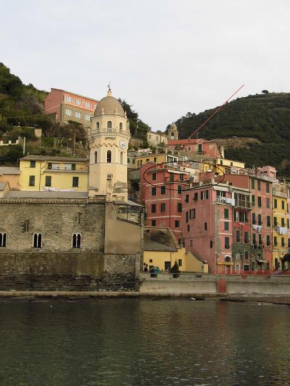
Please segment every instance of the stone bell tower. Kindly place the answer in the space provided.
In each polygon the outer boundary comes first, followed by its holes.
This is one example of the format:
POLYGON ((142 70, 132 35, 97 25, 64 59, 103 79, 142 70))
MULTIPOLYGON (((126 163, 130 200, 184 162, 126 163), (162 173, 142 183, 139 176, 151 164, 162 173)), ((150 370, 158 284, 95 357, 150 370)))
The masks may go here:
POLYGON ((168 140, 178 140, 178 131, 177 127, 175 123, 172 123, 169 128, 168 131, 168 140))
POLYGON ((113 97, 111 89, 109 87, 107 96, 102 99, 97 106, 91 121, 91 129, 89 134, 90 148, 90 161, 89 184, 89 197, 100 196, 106 196, 107 201, 127 201, 128 197, 127 182, 127 154, 130 137, 129 122, 123 109, 119 101, 113 97))

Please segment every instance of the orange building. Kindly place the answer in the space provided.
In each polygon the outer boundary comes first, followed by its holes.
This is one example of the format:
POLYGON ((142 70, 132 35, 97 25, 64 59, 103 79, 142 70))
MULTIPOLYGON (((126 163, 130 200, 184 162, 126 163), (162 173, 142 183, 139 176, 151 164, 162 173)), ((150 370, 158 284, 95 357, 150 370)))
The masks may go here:
POLYGON ((66 123, 69 121, 73 121, 81 123, 85 127, 90 127, 90 119, 93 114, 98 103, 98 101, 94 99, 86 97, 66 91, 59 89, 52 88, 45 100, 45 114, 54 116, 56 122, 61 124, 66 123))

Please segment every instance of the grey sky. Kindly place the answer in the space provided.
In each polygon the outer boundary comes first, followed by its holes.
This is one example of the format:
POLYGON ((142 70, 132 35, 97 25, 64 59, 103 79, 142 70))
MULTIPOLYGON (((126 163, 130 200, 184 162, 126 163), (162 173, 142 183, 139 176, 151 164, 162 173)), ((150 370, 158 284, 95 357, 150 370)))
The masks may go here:
POLYGON ((106 95, 107 85, 110 80, 114 96, 126 99, 139 114, 140 118, 156 130, 164 130, 168 124, 189 112, 197 113, 221 104, 245 82, 245 86, 237 97, 259 93, 264 89, 275 92, 289 92, 290 45, 290 0, 83 0, 0 0, 0 60, 27 84, 31 83, 38 88, 48 90, 53 87, 67 90, 97 99, 106 95))

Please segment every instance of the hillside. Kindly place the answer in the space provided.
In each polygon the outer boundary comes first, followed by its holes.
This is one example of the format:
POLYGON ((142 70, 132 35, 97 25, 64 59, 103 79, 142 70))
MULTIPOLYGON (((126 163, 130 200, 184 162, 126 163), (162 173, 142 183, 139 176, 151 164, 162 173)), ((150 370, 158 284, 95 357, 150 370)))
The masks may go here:
MULTIPOLYGON (((226 148, 226 157, 232 159, 246 162, 246 166, 260 166, 268 164, 276 167, 280 175, 290 176, 290 93, 264 93, 237 99, 229 103, 205 125, 199 133, 199 137, 210 139, 235 137, 250 137, 259 140, 261 144, 250 141, 239 148, 232 146, 226 148)), ((189 137, 217 108, 214 108, 196 115, 189 113, 176 121, 177 126, 179 130, 179 135, 181 139, 189 137)))

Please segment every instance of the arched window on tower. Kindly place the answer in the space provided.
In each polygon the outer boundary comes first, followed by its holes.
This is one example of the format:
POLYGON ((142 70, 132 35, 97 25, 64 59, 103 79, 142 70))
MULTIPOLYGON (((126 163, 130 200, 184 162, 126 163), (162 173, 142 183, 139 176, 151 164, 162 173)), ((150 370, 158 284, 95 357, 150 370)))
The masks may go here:
POLYGON ((123 160, 124 156, 123 157, 123 152, 121 152, 120 155, 120 163, 123 164, 123 160))
POLYGON ((0 247, 6 247, 6 239, 7 241, 6 233, 0 233, 0 247))
POLYGON ((42 248, 42 237, 41 233, 35 233, 33 237, 33 247, 36 248, 42 248))
POLYGON ((94 154, 94 163, 96 164, 98 161, 98 154, 97 150, 94 154))
POLYGON ((96 122, 96 127, 98 130, 100 126, 99 122, 96 122))
POLYGON ((111 150, 108 150, 107 153, 107 163, 111 163, 112 161, 112 154, 111 150))
POLYGON ((123 123, 121 121, 119 124, 119 129, 122 130, 123 130, 123 123))
POLYGON ((80 248, 81 246, 81 235, 80 233, 77 233, 73 234, 72 244, 73 248, 80 248))
POLYGON ((107 124, 108 131, 111 131, 112 127, 112 121, 108 121, 107 124))

